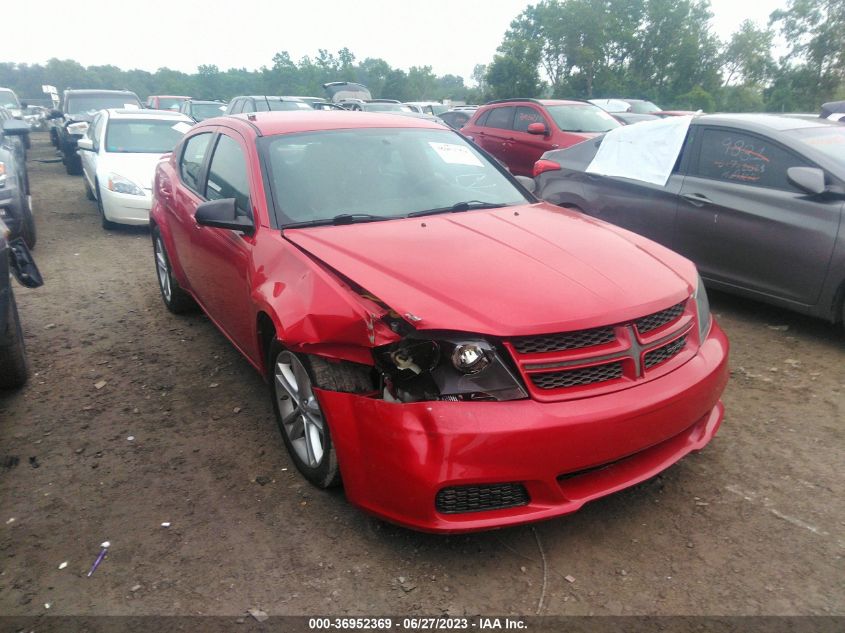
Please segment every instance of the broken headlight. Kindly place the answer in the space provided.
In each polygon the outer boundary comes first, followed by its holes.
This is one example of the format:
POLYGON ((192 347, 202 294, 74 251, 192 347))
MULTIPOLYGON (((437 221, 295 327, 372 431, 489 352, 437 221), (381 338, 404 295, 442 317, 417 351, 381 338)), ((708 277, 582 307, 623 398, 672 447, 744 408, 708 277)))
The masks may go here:
POLYGON ((376 366, 384 378, 385 398, 406 402, 433 400, 472 401, 500 401, 527 398, 527 393, 516 373, 506 362, 505 352, 486 340, 469 336, 443 335, 433 339, 425 339, 409 336, 400 341, 373 350, 376 366))

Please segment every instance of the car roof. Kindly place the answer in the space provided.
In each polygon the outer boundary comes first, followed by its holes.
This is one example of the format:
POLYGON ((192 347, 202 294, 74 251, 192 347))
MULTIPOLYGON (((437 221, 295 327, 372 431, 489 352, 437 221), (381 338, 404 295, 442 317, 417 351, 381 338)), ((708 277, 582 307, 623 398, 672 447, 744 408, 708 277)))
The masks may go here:
POLYGON ((274 100, 303 101, 300 97, 288 96, 266 95, 238 95, 240 96, 233 97, 232 100, 240 98, 265 99, 274 100))
POLYGON ((147 98, 154 98, 152 97, 159 98, 175 98, 190 99, 190 97, 186 95, 151 95, 147 98))
POLYGON ((128 90, 122 89, 117 90, 109 89, 67 89, 64 93, 83 94, 123 94, 137 96, 134 92, 128 90))
MULTIPOLYGON (((227 121, 250 127, 264 136, 324 130, 356 129, 365 128, 420 128, 438 130, 447 129, 442 124, 425 119, 388 113, 360 112, 333 110, 301 110, 301 111, 267 112, 234 115, 227 117, 227 121)), ((198 128, 223 124, 219 119, 212 119, 194 126, 198 128)))
POLYGON ((511 105, 521 103, 532 103, 545 106, 562 105, 595 105, 588 102, 580 100, 550 99, 520 98, 510 98, 508 99, 496 100, 484 104, 485 106, 496 105, 511 105))
POLYGON ((124 109, 107 109, 110 118, 119 119, 170 119, 180 121, 194 121, 185 115, 176 111, 158 110, 136 109, 124 109))
POLYGON ((783 131, 804 128, 820 127, 830 125, 839 125, 841 124, 823 119, 810 120, 783 116, 776 114, 752 113, 730 114, 712 114, 696 116, 693 120, 694 125, 715 124, 722 124, 734 126, 740 126, 761 131, 783 131))

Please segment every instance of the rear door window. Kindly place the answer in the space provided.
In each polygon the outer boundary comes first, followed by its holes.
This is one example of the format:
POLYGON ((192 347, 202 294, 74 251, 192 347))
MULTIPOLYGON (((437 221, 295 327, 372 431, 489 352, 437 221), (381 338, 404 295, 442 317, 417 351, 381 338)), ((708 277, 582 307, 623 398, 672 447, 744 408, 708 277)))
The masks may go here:
POLYGON ((766 138, 734 130, 710 128, 705 128, 702 133, 698 162, 691 175, 716 180, 769 188, 800 192, 798 188, 789 183, 786 174, 788 168, 796 166, 812 166, 807 161, 766 138))
POLYGON ((501 129, 512 129, 513 125, 515 107, 509 106, 505 107, 495 108, 490 111, 486 121, 486 127, 501 129))
POLYGON ((197 193, 200 193, 200 176, 205 154, 212 136, 210 132, 195 135, 186 141, 180 162, 179 168, 182 181, 191 189, 197 193))
POLYGON ((250 203, 248 172, 245 156, 239 144, 233 138, 221 133, 210 162, 206 190, 206 199, 213 200, 227 198, 234 198, 239 209, 249 215, 250 203))

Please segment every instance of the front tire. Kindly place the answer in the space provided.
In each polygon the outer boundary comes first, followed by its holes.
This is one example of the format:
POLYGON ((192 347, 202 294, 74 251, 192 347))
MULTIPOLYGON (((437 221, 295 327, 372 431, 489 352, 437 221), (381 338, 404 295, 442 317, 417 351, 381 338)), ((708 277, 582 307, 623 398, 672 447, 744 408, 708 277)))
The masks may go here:
POLYGON ((196 308, 196 304, 190 294, 180 287, 178 282, 174 277, 170 261, 165 248, 159 227, 155 226, 152 231, 156 274, 162 299, 169 311, 175 314, 182 314, 192 311, 196 308))
POLYGON ((83 175, 83 179, 86 198, 91 201, 96 201, 97 197, 88 182, 87 178, 83 175))
POLYGON ((117 224, 107 219, 102 201, 102 193, 98 181, 96 184, 96 194, 95 198, 97 203, 98 212, 101 220, 101 225, 104 230, 113 230, 117 228, 117 224))
POLYGON ((28 377, 28 366, 22 330, 14 296, 10 289, 7 320, 7 331, 4 338, 11 341, 7 347, 0 347, 0 388, 5 389, 16 388, 24 385, 28 377))
POLYGON ((286 350, 278 342, 274 342, 268 355, 272 397, 275 415, 286 447, 296 467, 307 480, 317 487, 324 489, 339 485, 341 480, 337 458, 329 427, 312 387, 313 381, 311 372, 306 363, 310 365, 308 358, 286 350))

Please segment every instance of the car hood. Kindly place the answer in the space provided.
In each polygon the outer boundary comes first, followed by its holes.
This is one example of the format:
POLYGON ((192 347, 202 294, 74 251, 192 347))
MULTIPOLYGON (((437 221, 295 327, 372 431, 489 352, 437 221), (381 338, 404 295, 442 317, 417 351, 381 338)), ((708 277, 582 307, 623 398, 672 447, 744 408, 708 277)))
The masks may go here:
POLYGON ((131 180, 145 189, 151 189, 156 166, 165 154, 151 153, 102 153, 98 159, 97 170, 102 183, 109 173, 115 173, 131 180))
POLYGON ((664 309, 690 296, 695 284, 695 269, 690 262, 654 243, 579 213, 542 203, 521 206, 352 225, 285 230, 285 237, 313 257, 366 289, 422 329, 444 329, 504 336, 573 330, 626 321, 664 309))

